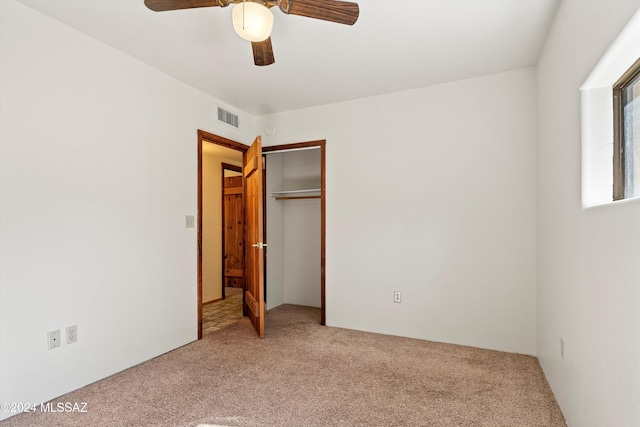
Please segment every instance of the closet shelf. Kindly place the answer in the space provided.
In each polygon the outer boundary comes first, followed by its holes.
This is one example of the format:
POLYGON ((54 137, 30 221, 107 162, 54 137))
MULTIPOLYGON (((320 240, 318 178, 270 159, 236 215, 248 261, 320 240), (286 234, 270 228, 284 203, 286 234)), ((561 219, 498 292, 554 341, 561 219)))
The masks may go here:
POLYGON ((317 188, 317 189, 288 190, 276 191, 272 192, 271 195, 273 197, 277 200, 282 200, 305 199, 317 199, 321 198, 320 194, 321 189, 317 188))

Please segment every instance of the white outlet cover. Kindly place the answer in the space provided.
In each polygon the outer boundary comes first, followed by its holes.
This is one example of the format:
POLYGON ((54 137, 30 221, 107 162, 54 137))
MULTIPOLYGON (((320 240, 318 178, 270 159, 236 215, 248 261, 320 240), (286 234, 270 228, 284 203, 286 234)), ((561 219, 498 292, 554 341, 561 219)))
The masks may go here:
POLYGON ((402 292, 398 291, 395 291, 394 294, 394 302, 397 303, 401 303, 402 297, 402 292))
POLYGON ((193 215, 186 215, 185 218, 185 227, 188 228, 194 228, 195 226, 195 216, 193 215))
POLYGON ((71 344, 77 342, 77 325, 73 325, 75 326, 70 326, 66 328, 65 332, 66 340, 66 344, 71 344))
POLYGON ((48 349, 51 350, 57 348, 61 346, 61 342, 60 329, 48 332, 47 336, 48 340, 48 349))

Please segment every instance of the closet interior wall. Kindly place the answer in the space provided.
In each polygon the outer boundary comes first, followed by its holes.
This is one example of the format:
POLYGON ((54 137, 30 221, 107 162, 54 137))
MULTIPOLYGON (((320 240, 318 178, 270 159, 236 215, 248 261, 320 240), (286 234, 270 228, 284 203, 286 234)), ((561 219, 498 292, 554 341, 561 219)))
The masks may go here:
POLYGON ((269 152, 266 156, 266 211, 267 269, 266 273, 267 287, 267 310, 283 304, 292 304, 316 307, 321 307, 321 203, 318 192, 298 193, 280 193, 288 191, 320 189, 321 157, 321 149, 281 152, 269 152))

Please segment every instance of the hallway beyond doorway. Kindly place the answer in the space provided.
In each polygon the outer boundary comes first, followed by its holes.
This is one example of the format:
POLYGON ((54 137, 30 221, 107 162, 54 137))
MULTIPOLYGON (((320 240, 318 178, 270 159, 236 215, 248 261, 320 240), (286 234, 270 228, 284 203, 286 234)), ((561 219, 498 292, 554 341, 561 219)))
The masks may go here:
POLYGON ((225 293, 226 297, 225 299, 203 305, 202 315, 203 327, 203 335, 213 332, 230 325, 243 318, 242 311, 242 288, 225 287, 225 293))

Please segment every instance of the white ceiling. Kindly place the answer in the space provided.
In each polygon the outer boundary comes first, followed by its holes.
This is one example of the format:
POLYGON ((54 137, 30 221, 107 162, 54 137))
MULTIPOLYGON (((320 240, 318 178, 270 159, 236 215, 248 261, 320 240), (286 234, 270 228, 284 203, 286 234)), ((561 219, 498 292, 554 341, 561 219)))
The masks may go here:
POLYGON ((337 102, 527 67, 535 65, 557 6, 558 0, 359 0, 360 16, 354 27, 285 14, 274 7, 274 29, 271 35, 276 63, 266 67, 254 66, 250 43, 239 38, 231 27, 231 7, 223 8, 216 7, 154 13, 145 7, 143 0, 21 0, 21 2, 139 59, 207 93, 232 106, 254 115, 266 114, 337 102))

